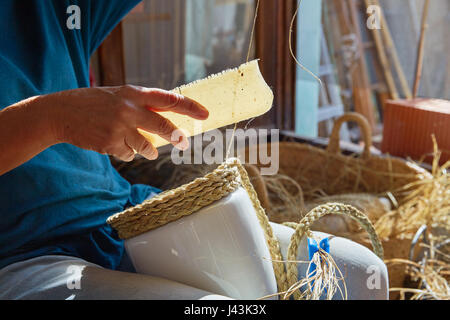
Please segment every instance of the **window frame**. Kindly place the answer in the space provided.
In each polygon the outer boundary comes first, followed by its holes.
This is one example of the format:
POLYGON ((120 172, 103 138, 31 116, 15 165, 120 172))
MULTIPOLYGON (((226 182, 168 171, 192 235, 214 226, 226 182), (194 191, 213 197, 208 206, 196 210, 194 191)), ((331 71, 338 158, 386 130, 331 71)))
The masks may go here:
MULTIPOLYGON (((268 113, 252 121, 251 127, 262 128, 274 128, 291 131, 295 130, 295 80, 296 70, 295 63, 290 55, 289 46, 290 23, 296 8, 296 0, 261 0, 255 30, 255 36, 254 43, 256 51, 256 56, 260 61, 260 69, 266 81, 274 92, 274 106, 268 113)), ((99 82, 100 86, 119 86, 125 84, 125 77, 124 56, 122 22, 121 21, 100 46, 98 50, 99 82)), ((293 49, 295 54, 295 41, 296 37, 294 28, 292 36, 293 40, 293 49)))

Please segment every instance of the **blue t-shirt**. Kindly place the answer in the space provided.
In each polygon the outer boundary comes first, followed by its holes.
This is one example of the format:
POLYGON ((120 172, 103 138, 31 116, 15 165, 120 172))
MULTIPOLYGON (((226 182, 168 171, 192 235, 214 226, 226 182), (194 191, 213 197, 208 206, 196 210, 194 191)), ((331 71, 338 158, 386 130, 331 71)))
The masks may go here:
MULTIPOLYGON (((0 177, 0 268, 11 263, 42 255, 53 254, 77 256, 110 269, 117 268, 123 253, 123 243, 105 222, 110 215, 122 211, 126 206, 139 204, 154 191, 150 186, 136 185, 132 186, 120 176, 112 166, 107 156, 84 150, 68 144, 59 144, 44 151, 26 163, 0 177)), ((137 4, 138 0, 2 0, 0 7, 0 109, 32 96, 89 86, 89 58, 106 36, 127 12, 137 4), (67 13, 69 5, 77 5, 81 10, 81 29, 69 30, 66 23, 73 12, 67 13)))

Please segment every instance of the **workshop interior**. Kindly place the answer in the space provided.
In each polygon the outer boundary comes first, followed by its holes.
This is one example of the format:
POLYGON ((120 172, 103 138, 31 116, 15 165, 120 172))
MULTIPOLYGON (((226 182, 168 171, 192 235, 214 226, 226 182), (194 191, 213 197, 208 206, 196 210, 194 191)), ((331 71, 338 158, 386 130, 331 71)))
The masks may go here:
POLYGON ((446 0, 195 0, 8 0, 0 8, 0 66, 4 99, 0 99, 0 275, 0 300, 161 300, 450 300, 450 105, 449 36, 450 2, 446 0))

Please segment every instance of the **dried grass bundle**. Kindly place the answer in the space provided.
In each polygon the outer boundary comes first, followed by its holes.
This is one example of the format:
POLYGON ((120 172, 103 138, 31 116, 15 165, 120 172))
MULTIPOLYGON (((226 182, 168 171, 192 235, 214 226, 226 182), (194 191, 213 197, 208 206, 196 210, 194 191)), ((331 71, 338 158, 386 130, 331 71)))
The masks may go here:
POLYGON ((287 175, 278 174, 273 176, 267 176, 261 177, 267 190, 268 198, 263 200, 262 202, 269 203, 269 207, 265 208, 270 220, 274 222, 281 223, 289 221, 290 222, 298 222, 307 212, 304 200, 304 194, 302 189, 296 181, 287 175))
POLYGON ((399 239, 407 238, 411 239, 420 227, 424 224, 434 228, 441 228, 447 232, 447 236, 450 231, 450 174, 448 170, 450 166, 450 161, 439 167, 439 161, 441 153, 438 148, 435 138, 433 136, 434 148, 434 157, 432 169, 432 176, 409 184, 403 187, 400 191, 410 190, 402 204, 376 221, 375 226, 378 233, 381 238, 390 238, 395 237, 399 239))
POLYGON ((385 262, 388 264, 398 264, 407 266, 407 272, 412 281, 416 284, 415 288, 391 288, 390 292, 399 292, 402 300, 408 299, 413 300, 450 300, 450 286, 449 282, 450 278, 450 241, 448 237, 437 237, 431 234, 431 245, 421 244, 422 249, 426 249, 423 253, 423 258, 418 262, 402 259, 392 259, 385 262))

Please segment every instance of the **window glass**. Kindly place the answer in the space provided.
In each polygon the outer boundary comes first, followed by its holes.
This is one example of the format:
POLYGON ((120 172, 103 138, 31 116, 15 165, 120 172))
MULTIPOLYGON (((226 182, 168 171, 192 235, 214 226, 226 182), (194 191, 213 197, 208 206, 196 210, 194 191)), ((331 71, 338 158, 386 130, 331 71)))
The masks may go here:
MULTIPOLYGON (((235 67, 246 61, 255 9, 255 0, 145 0, 124 18, 123 27, 126 83, 166 89, 171 89, 179 85, 193 81, 228 68, 235 67)), ((250 58, 255 57, 252 51, 250 58)))

